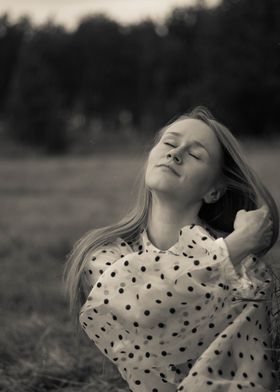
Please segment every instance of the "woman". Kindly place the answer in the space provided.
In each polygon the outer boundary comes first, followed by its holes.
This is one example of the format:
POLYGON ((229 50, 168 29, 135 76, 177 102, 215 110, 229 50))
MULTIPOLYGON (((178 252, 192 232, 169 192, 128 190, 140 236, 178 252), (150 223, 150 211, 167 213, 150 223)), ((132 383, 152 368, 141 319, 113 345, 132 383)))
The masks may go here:
POLYGON ((234 391, 244 389, 251 391, 272 391, 276 386, 276 371, 272 353, 272 342, 269 316, 271 311, 272 276, 264 256, 278 238, 278 211, 273 198, 245 161, 238 143, 230 131, 216 120, 206 108, 198 107, 161 129, 157 135, 141 174, 135 207, 117 224, 91 231, 76 243, 65 267, 64 275, 72 312, 92 342, 115 364, 132 392, 217 391, 234 391))

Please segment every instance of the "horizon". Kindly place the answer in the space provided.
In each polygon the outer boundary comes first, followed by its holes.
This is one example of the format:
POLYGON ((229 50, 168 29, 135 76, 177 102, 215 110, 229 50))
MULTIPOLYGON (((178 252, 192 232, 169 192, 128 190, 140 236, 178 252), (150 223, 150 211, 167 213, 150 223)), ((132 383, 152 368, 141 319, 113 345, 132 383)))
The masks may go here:
POLYGON ((28 0, 24 1, 18 0, 2 0, 0 6, 0 15, 7 14, 9 19, 13 22, 23 17, 28 16, 33 24, 38 25, 52 20, 55 24, 62 24, 65 28, 70 29, 76 28, 82 18, 90 15, 102 13, 124 25, 139 22, 145 19, 151 19, 158 23, 162 22, 169 13, 176 7, 192 6, 201 3, 208 7, 213 7, 220 3, 220 0, 160 0, 143 0, 137 3, 132 3, 131 0, 80 0, 78 3, 73 0, 60 0, 59 3, 55 0, 49 0, 48 3, 36 0, 28 0))

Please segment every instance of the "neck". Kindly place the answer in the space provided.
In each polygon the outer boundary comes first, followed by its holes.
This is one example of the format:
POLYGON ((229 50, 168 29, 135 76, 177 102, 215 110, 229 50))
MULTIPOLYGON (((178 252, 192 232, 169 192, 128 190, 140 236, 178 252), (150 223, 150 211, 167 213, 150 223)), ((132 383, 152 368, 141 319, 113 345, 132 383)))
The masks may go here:
POLYGON ((201 224, 201 221, 198 214, 201 204, 201 202, 192 205, 181 207, 174 199, 174 203, 170 202, 170 200, 161 200, 153 194, 150 212, 148 217, 147 232, 149 238, 156 247, 162 250, 169 249, 172 245, 176 243, 179 237, 179 230, 186 225, 194 223, 201 224))

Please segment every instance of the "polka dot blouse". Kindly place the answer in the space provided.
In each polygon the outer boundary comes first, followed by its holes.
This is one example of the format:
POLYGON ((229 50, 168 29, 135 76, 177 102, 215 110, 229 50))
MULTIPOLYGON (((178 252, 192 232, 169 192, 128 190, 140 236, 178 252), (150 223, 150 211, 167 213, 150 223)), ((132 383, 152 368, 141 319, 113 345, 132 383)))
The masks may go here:
POLYGON ((222 237, 218 238, 209 228, 191 223, 181 228, 178 240, 172 247, 164 251, 157 248, 149 240, 146 229, 142 230, 137 240, 129 243, 120 238, 92 252, 87 257, 84 279, 88 288, 88 296, 80 311, 80 324, 90 339, 106 357, 116 365, 123 379, 127 381, 130 392, 172 392, 183 391, 194 392, 211 391, 231 392, 241 390, 263 392, 276 390, 276 371, 272 359, 270 327, 269 321, 272 278, 264 262, 250 253, 237 268, 231 262, 226 244, 222 237))

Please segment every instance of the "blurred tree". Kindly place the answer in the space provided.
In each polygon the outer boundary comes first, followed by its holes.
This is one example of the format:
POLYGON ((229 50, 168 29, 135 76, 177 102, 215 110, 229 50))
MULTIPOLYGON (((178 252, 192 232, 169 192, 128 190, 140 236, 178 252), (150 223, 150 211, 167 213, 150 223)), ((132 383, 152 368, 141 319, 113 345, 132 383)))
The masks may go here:
POLYGON ((34 39, 27 44, 21 55, 21 60, 13 81, 10 93, 8 109, 11 131, 16 138, 22 142, 35 146, 39 146, 51 153, 62 152, 67 148, 67 138, 65 124, 65 119, 63 113, 63 103, 62 96, 59 89, 56 75, 43 59, 40 55, 36 45, 41 45, 40 39, 40 35, 36 35, 34 39))
POLYGON ((277 23, 279 19, 280 3, 274 0, 265 1, 259 0, 225 0, 213 12, 208 14, 208 20, 210 24, 208 31, 208 41, 212 50, 203 52, 209 62, 210 86, 212 96, 223 116, 238 133, 251 133, 256 136, 264 133, 268 126, 268 121, 277 124, 275 112, 271 112, 271 107, 275 107, 275 102, 280 94, 275 94, 277 88, 279 92, 279 76, 275 72, 280 59, 279 52, 279 28, 277 23), (267 81, 273 79, 274 86, 271 90, 271 84, 267 81))
POLYGON ((79 63, 78 78, 79 82, 78 95, 84 105, 84 113, 88 116, 109 116, 114 114, 122 98, 122 90, 126 87, 122 85, 118 74, 120 69, 121 53, 121 35, 118 23, 117 23, 102 15, 95 15, 97 16, 84 18, 73 36, 73 39, 78 50, 79 63))
POLYGON ((31 29, 31 25, 28 18, 23 18, 17 23, 13 25, 9 20, 8 14, 5 14, 0 17, 0 86, 0 113, 4 114, 5 110, 5 104, 8 92, 9 86, 11 82, 16 65, 17 65, 20 48, 24 39, 25 35, 29 33, 31 29))
MULTIPOLYGON (((135 124, 147 132, 151 132, 156 123, 158 107, 158 100, 164 100, 163 96, 158 97, 158 92, 163 89, 159 86, 159 82, 164 83, 161 72, 162 67, 161 60, 161 38, 157 33, 155 23, 147 19, 137 24, 131 25, 129 34, 127 35, 126 44, 129 51, 131 61, 133 68, 133 74, 130 70, 130 80, 132 88, 130 90, 130 98, 135 97, 129 106, 133 112, 135 124)), ((130 102, 128 96, 127 102, 130 102)))
POLYGON ((176 115, 198 104, 206 105, 235 132, 262 135, 266 132, 279 132, 278 109, 280 102, 280 23, 280 2, 276 0, 223 0, 215 7, 207 9, 204 0, 200 0, 193 6, 174 8, 160 26, 150 19, 124 26, 102 14, 89 15, 81 20, 76 30, 71 33, 51 22, 34 29, 27 19, 13 25, 5 15, 0 19, 0 114, 9 114, 14 134, 21 140, 59 150, 71 142, 69 138, 70 132, 72 142, 78 142, 81 131, 86 141, 92 132, 98 138, 104 133, 119 132, 125 118, 129 118, 129 129, 151 132, 176 115), (9 90, 8 106, 4 105, 9 90), (70 126, 65 128, 67 115, 70 126), (77 118, 83 119, 77 127, 77 118))

